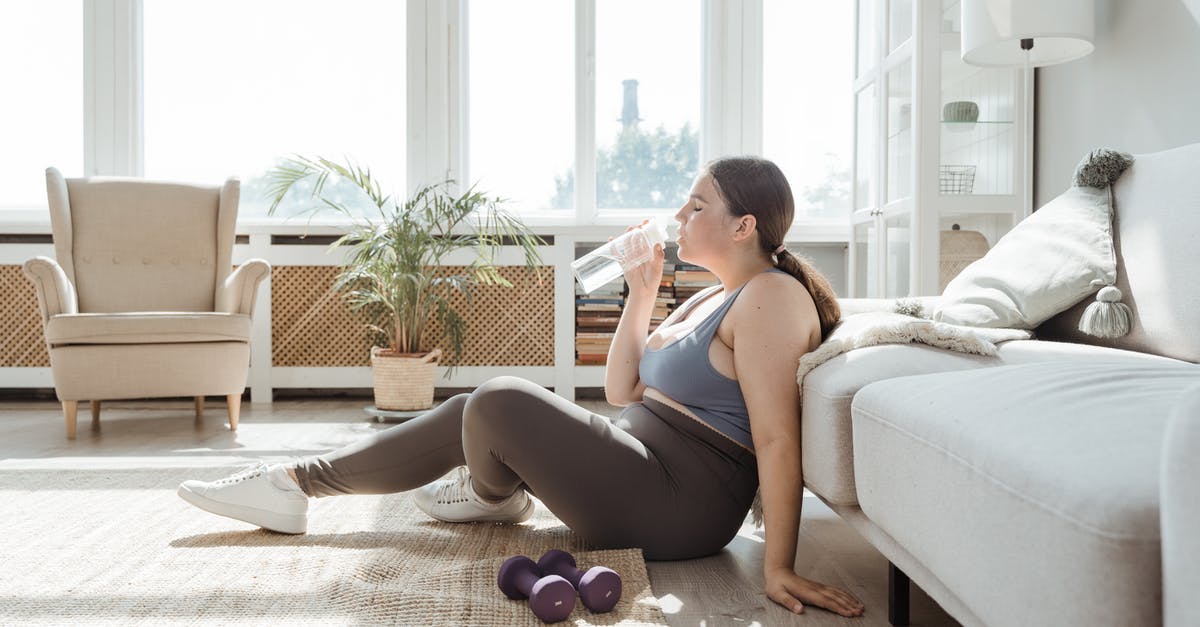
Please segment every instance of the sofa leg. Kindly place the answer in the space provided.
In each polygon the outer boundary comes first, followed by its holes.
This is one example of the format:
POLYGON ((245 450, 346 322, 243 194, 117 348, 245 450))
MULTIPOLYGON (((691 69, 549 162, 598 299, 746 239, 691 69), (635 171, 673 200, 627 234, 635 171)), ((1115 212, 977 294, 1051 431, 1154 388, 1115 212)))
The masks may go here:
POLYGON ((195 418, 199 420, 203 418, 204 407, 204 403, 205 399, 203 395, 194 397, 195 414, 195 418))
POLYGON ((93 430, 99 430, 100 421, 101 401, 97 400, 91 400, 91 408, 92 426, 93 430))
POLYGON ((66 432, 68 440, 74 440, 76 437, 76 429, 78 401, 62 401, 66 426, 66 432))
POLYGON ((888 608, 890 624, 897 627, 909 625, 909 606, 910 580, 906 574, 889 561, 888 566, 888 608))
POLYGON ((236 431, 237 429, 240 411, 241 398, 241 394, 231 394, 226 396, 227 400, 228 415, 231 431, 236 431))

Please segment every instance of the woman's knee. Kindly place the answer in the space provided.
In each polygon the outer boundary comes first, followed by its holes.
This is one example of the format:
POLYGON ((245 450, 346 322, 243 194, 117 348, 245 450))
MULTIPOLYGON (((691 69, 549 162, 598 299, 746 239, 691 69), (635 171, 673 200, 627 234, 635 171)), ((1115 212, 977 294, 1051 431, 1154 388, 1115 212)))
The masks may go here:
POLYGON ((512 419, 518 420, 529 415, 537 402, 536 385, 522 378, 510 376, 499 376, 491 379, 479 386, 466 397, 463 413, 464 425, 483 422, 490 423, 512 419))

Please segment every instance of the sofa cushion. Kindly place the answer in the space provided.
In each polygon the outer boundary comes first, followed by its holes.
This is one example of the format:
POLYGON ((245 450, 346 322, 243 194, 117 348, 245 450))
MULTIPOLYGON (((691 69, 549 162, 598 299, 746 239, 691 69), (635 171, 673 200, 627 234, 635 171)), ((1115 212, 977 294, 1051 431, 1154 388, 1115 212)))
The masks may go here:
POLYGON ((1052 362, 892 379, 867 386, 855 397, 853 408, 854 459, 859 502, 864 514, 923 563, 988 625, 1109 625, 1158 624, 1161 620, 1158 471, 1166 419, 1186 389, 1200 379, 1200 366, 1190 364, 1052 362))
POLYGON ((1102 345, 1157 354, 1200 363, 1200 334, 1194 333, 1200 326, 1200 283, 1193 274, 1200 265, 1200 176, 1196 176, 1196 164, 1200 162, 1200 142, 1167 151, 1136 155, 1133 164, 1112 187, 1115 214, 1113 228, 1118 261, 1117 286, 1124 294, 1123 300, 1133 311, 1130 333, 1120 338, 1104 339, 1088 336, 1076 328, 1090 298, 1053 318, 1037 329, 1040 337, 1102 345))
POLYGON ((834 358, 809 372, 804 379, 801 427, 803 476, 806 487, 831 503, 841 505, 856 504, 851 425, 851 400, 865 385, 895 377, 1056 360, 1077 363, 1104 362, 1178 364, 1182 362, 1152 355, 1080 344, 1026 340, 1000 343, 995 357, 959 353, 918 344, 892 344, 856 349, 834 358))
POLYGON ((1024 220, 1003 236, 984 257, 971 264, 949 282, 933 315, 934 320, 965 326, 1032 329, 1051 317, 1073 306, 1105 285, 1113 285, 1117 271, 1112 234, 1110 193, 1107 184, 1103 189, 1073 186, 1024 220))
POLYGON ((68 314, 52 316, 46 326, 47 341, 52 345, 83 344, 120 344, 249 341, 251 324, 249 316, 241 314, 212 313, 152 312, 134 312, 106 314, 68 314))

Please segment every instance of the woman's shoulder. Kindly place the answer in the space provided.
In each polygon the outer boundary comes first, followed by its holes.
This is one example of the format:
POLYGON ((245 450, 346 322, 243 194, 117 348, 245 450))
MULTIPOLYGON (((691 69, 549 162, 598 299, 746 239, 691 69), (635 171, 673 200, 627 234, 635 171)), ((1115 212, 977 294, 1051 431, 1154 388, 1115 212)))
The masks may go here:
POLYGON ((753 277, 746 283, 739 298, 748 300, 772 302, 799 298, 808 295, 807 290, 801 282, 787 272, 767 270, 753 277))
POLYGON ((816 320, 816 309, 811 296, 801 282, 788 273, 767 271, 755 276, 746 283, 734 306, 737 316, 751 323, 761 323, 789 319, 794 320, 797 315, 805 316, 810 315, 816 320))

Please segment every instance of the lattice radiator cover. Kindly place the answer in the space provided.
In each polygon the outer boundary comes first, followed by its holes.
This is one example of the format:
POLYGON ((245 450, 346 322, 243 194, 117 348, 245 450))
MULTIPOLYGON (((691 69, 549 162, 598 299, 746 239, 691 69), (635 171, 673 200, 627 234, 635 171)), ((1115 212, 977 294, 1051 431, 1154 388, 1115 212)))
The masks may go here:
MULTIPOLYGON (((272 330, 272 364, 281 367, 344 367, 369 365, 370 333, 333 288, 335 278, 340 269, 333 266, 282 266, 272 268, 271 287, 272 330)), ((473 304, 467 305, 465 297, 457 294, 451 301, 467 323, 467 334, 460 366, 552 366, 554 362, 554 267, 543 266, 540 286, 535 276, 527 276, 523 266, 502 266, 499 273, 513 283, 513 288, 480 286, 474 289, 473 304)), ((426 344, 448 350, 444 343, 436 340, 442 333, 442 326, 433 321, 426 329, 426 344)), ((464 266, 448 266, 440 270, 444 274, 463 272, 464 266)))
POLYGON ((0 270, 0 367, 50 367, 50 362, 45 344, 43 326, 41 321, 36 292, 32 283, 25 278, 20 265, 1 265, 0 270))
MULTIPOLYGON (((339 268, 326 266, 281 266, 272 270, 272 361, 275 366, 345 367, 369 365, 369 334, 331 287, 339 268)), ((523 266, 503 266, 500 273, 514 284, 513 288, 477 287, 473 304, 468 306, 463 296, 457 296, 452 300, 469 325, 461 366, 549 366, 554 364, 553 267, 543 267, 541 286, 532 277, 527 280, 523 266)), ((0 265, 0 351, 0 367, 46 367, 50 366, 34 287, 22 274, 20 265, 0 265)), ((439 338, 443 329, 435 321, 426 331, 426 339, 439 338)), ((446 267, 444 273, 463 271, 464 267, 446 267)))

